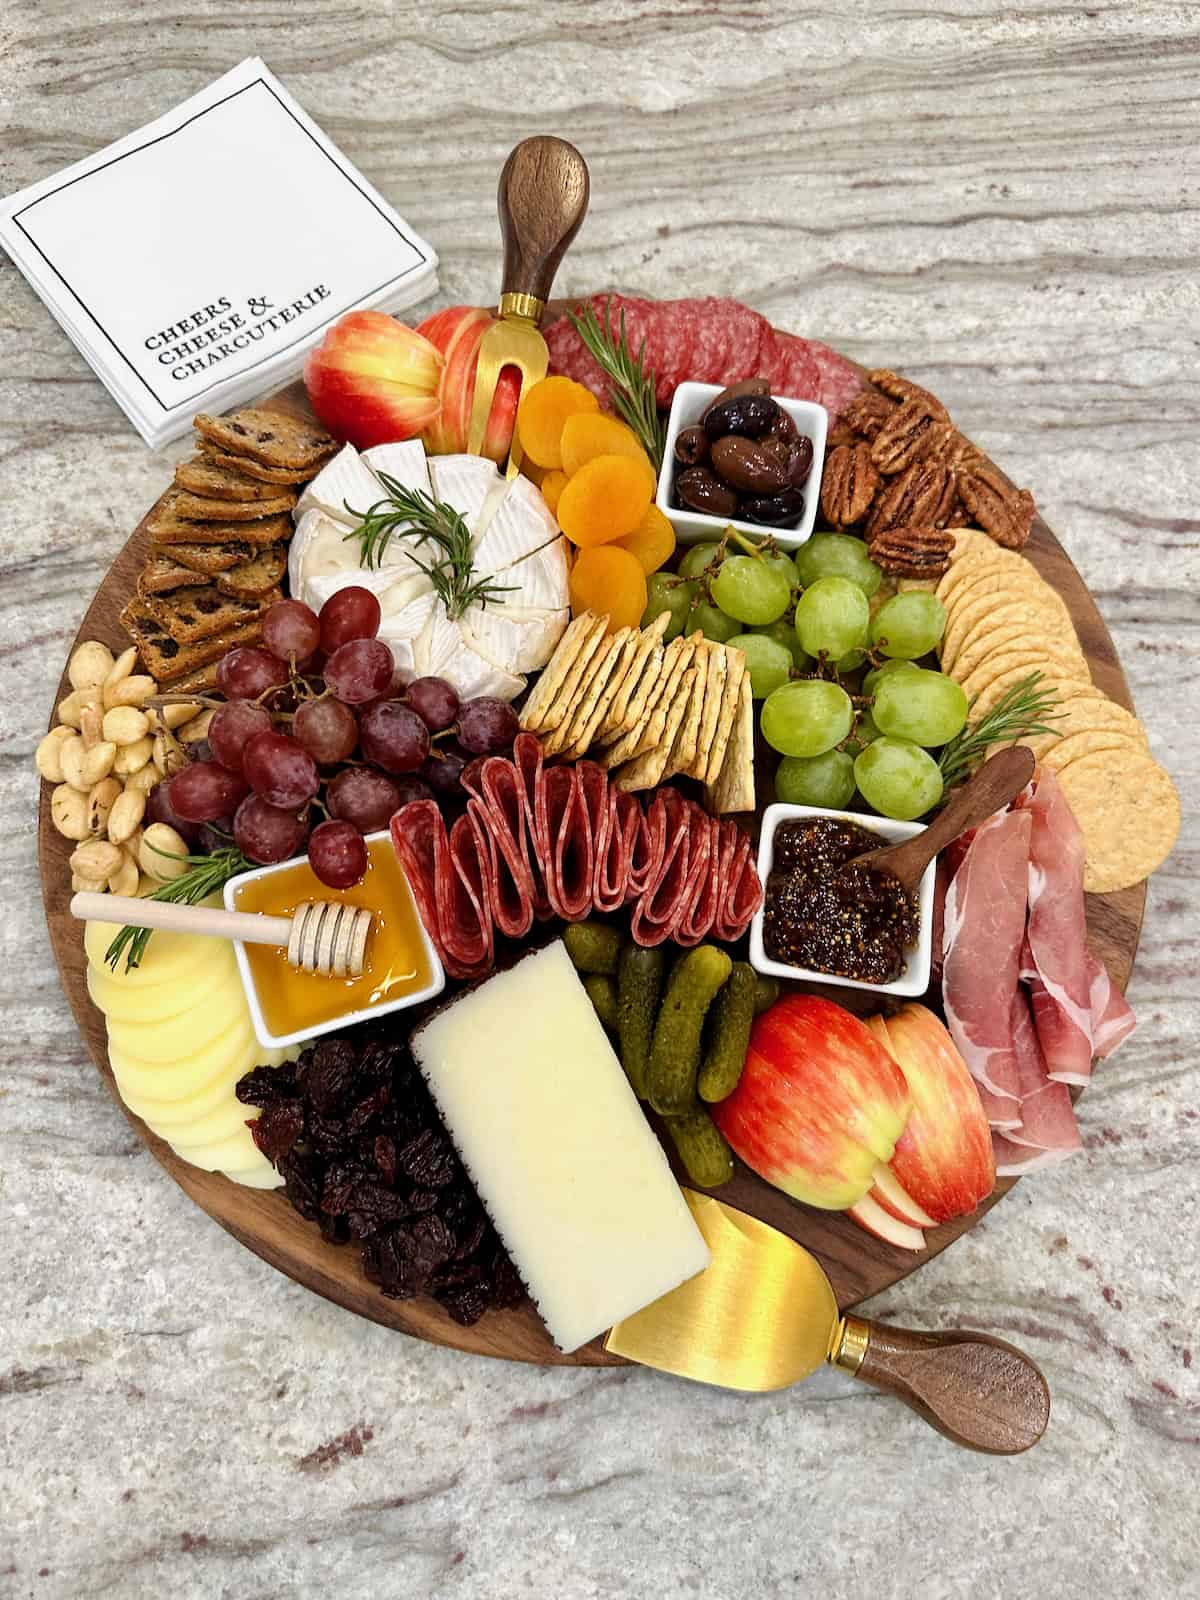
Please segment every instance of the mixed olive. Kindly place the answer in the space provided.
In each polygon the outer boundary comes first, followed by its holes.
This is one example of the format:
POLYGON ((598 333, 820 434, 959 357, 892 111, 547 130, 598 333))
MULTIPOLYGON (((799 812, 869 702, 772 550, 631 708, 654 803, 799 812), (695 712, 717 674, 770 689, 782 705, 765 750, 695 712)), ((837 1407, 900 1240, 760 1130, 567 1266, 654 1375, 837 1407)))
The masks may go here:
POLYGON ((791 416, 771 395, 768 380, 755 377, 732 385, 716 396, 703 413, 699 423, 680 430, 675 442, 675 499, 683 508, 723 518, 733 518, 773 527, 797 525, 806 507, 803 489, 814 463, 812 439, 800 434, 791 416))

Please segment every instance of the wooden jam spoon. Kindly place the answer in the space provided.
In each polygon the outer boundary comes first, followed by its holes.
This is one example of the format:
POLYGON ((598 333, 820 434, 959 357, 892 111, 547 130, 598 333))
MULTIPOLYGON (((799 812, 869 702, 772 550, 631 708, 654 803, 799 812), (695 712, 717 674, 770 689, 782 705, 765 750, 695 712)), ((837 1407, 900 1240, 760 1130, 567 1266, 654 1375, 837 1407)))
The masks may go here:
POLYGON ((909 892, 915 891, 926 868, 939 852, 960 835, 1010 803, 1031 781, 1035 764, 1033 752, 1024 746, 1013 746, 997 752, 982 764, 972 777, 954 791, 949 800, 923 831, 910 839, 868 851, 845 864, 889 871, 909 892))
POLYGON ((302 971, 327 976, 356 978, 362 975, 372 920, 371 909, 338 902, 304 902, 289 917, 231 911, 109 894, 77 892, 68 906, 73 916, 83 921, 96 921, 285 947, 289 963, 302 971))

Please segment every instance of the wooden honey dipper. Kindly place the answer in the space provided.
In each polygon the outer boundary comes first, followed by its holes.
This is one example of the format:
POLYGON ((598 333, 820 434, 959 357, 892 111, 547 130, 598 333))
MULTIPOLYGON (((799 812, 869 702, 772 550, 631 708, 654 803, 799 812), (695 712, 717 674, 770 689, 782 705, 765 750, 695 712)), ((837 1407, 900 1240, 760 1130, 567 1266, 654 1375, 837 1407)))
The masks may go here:
POLYGON ((94 892, 77 892, 68 909, 76 919, 237 940, 241 942, 286 947, 287 961, 299 970, 324 976, 357 978, 362 975, 373 916, 368 908, 328 901, 304 902, 289 917, 229 911, 94 892))

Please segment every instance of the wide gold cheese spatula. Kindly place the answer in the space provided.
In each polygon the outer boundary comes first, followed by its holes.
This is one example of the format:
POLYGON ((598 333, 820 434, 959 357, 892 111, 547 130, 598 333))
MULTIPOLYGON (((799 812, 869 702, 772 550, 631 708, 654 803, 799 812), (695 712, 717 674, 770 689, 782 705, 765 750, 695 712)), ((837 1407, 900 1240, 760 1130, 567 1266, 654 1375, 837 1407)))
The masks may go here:
POLYGON ((1048 1424, 1050 1405, 1048 1386, 1036 1365, 1013 1345, 972 1331, 936 1334, 907 1331, 840 1314, 830 1281, 813 1255, 781 1232, 713 1198, 684 1189, 685 1198, 713 1254, 707 1270, 611 1329, 605 1348, 632 1361, 707 1384, 751 1392, 777 1390, 803 1380, 826 1362, 900 1399, 951 1440, 978 1451, 1004 1455, 1018 1454, 1037 1443, 1048 1424))
MULTIPOLYGON (((468 452, 481 455, 498 379, 505 366, 515 368, 521 376, 521 394, 546 375, 549 351, 538 327, 560 260, 581 226, 588 205, 590 182, 586 161, 572 144, 552 136, 536 136, 520 142, 509 155, 499 179, 498 206, 504 246, 504 264, 497 320, 487 329, 480 342, 468 435, 468 452)), ((511 478, 519 471, 522 453, 515 430, 506 473, 511 478)))

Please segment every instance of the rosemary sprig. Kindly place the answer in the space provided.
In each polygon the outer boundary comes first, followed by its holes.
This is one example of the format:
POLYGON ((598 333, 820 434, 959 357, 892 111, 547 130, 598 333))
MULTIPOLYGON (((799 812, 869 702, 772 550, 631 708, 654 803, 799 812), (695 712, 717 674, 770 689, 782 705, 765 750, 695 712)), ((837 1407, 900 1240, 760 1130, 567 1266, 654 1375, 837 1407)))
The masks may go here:
MULTIPOLYGON (((208 855, 180 856, 174 852, 155 850, 159 855, 188 862, 188 870, 176 878, 163 884, 148 897, 153 900, 195 905, 222 889, 229 879, 254 866, 236 847, 227 847, 208 855)), ((153 930, 142 927, 125 927, 114 938, 105 953, 105 960, 115 973, 120 959, 124 953, 126 972, 139 966, 153 930)))
POLYGON ((361 565, 369 570, 379 568, 393 534, 400 528, 411 534, 419 544, 431 543, 439 554, 427 564, 410 550, 406 552, 413 563, 428 576, 451 621, 459 619, 472 604, 486 605, 516 587, 500 584, 490 575, 479 576, 474 570, 472 536, 463 516, 453 507, 420 490, 411 490, 384 472, 378 475, 388 494, 362 513, 346 504, 349 512, 360 519, 359 525, 344 536, 361 541, 361 565))
POLYGON ((626 332, 624 310, 619 315, 619 333, 615 338, 611 330, 611 303, 610 299, 605 305, 605 326, 601 325, 591 305, 585 305, 579 313, 568 311, 568 319, 588 351, 609 379, 609 396, 618 415, 635 433, 646 450, 656 471, 661 465, 665 447, 666 427, 657 407, 655 373, 645 365, 645 339, 641 344, 636 358, 630 353, 626 332))
POLYGON ((947 789, 965 780, 983 760, 989 747, 995 744, 1010 744, 1022 738, 1054 732, 1047 724, 1061 715, 1055 708, 1059 698, 1057 690, 1047 682, 1043 688, 1043 675, 1036 671, 1016 682, 973 727, 968 723, 942 750, 938 763, 947 789))

